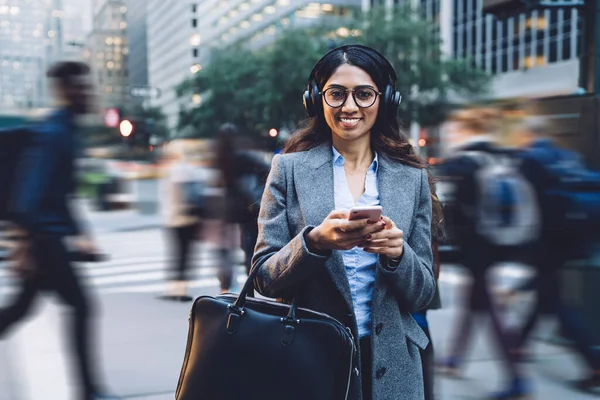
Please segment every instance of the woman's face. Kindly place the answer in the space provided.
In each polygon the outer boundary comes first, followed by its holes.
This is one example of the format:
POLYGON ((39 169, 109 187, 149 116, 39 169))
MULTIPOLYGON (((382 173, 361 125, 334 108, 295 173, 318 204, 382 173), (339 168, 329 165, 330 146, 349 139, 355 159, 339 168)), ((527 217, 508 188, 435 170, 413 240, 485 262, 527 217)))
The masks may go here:
MULTIPOLYGON (((351 92, 349 92, 343 106, 336 108, 329 106, 325 100, 324 96, 322 96, 323 106, 325 119, 334 136, 346 141, 352 141, 369 136, 372 128, 376 121, 379 105, 379 96, 377 96, 373 105, 367 108, 362 108, 357 105, 353 97, 351 92)), ((368 73, 358 67, 346 64, 343 64, 336 70, 325 84, 322 93, 331 88, 343 89, 353 89, 369 87, 378 92, 380 91, 368 73)), ((336 91, 337 95, 343 94, 343 92, 336 91)))

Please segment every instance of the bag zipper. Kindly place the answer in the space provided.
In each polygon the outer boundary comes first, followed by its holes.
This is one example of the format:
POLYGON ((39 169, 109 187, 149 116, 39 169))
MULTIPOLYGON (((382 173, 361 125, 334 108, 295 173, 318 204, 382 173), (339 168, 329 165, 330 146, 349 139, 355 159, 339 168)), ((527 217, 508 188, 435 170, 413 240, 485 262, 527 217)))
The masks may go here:
POLYGON ((194 326, 194 320, 192 317, 194 307, 197 301, 202 298, 208 296, 202 296, 194 301, 193 305, 190 309, 188 317, 189 327, 184 360, 183 364, 181 369, 180 376, 176 391, 176 399, 178 398, 184 378, 184 372, 186 369, 187 364, 189 360, 190 355, 190 351, 194 329, 193 324, 194 326))
POLYGON ((347 387, 346 391, 345 400, 347 400, 349 395, 351 381, 354 363, 354 355, 356 351, 354 340, 354 337, 349 327, 345 327, 345 328, 350 336, 351 341, 352 345, 352 350, 350 356, 349 369, 347 383, 347 387))

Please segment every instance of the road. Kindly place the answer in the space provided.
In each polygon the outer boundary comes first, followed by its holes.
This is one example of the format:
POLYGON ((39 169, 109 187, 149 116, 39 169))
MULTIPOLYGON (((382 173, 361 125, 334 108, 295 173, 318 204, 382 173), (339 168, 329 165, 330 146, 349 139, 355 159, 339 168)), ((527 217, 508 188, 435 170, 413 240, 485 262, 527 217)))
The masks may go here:
MULTIPOLYGON (((96 331, 98 335, 97 358, 104 378, 112 392, 131 400, 172 400, 184 353, 190 303, 173 303, 156 299, 163 289, 169 257, 165 232, 158 227, 160 222, 156 216, 138 216, 129 210, 109 213, 87 212, 101 248, 112 257, 107 262, 81 265, 81 271, 96 300, 98 318, 96 331)), ((0 341, 0 400, 62 400, 71 398, 70 366, 62 337, 64 311, 52 296, 43 296, 29 320, 14 330, 6 340, 0 341)), ((464 378, 460 380, 438 379, 438 399, 480 399, 501 386, 501 371, 490 337, 489 323, 482 319, 469 356, 464 378)), ((580 371, 575 357, 566 349, 538 340, 534 346, 537 361, 527 366, 539 399, 592 399, 597 397, 578 394, 567 387, 566 380, 577 378, 580 371)), ((460 287, 468 282, 468 276, 457 266, 443 265, 440 281, 444 309, 430 312, 429 317, 436 349, 440 355, 446 350, 450 329, 460 301, 460 287)), ((219 262, 214 247, 208 239, 195 248, 195 269, 190 292, 195 296, 217 294, 218 282, 214 275, 219 262)), ((491 278, 503 285, 528 276, 529 271, 521 265, 505 265, 491 278)), ((6 269, 0 269, 0 304, 5 303, 14 289, 13 283, 6 269)), ((519 311, 506 316, 507 322, 516 321, 530 304, 525 298, 519 311)), ((238 283, 244 283, 243 269, 238 267, 238 283)))

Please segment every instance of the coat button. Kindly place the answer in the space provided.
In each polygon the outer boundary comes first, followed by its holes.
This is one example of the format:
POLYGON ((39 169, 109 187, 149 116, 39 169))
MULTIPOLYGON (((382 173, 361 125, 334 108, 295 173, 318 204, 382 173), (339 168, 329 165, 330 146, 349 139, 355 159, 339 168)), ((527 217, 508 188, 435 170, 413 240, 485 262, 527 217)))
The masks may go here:
POLYGON ((379 335, 381 332, 383 327, 383 323, 378 323, 380 324, 377 324, 375 331, 376 335, 379 335))
POLYGON ((380 379, 384 376, 386 372, 386 368, 384 366, 376 371, 376 379, 380 379))

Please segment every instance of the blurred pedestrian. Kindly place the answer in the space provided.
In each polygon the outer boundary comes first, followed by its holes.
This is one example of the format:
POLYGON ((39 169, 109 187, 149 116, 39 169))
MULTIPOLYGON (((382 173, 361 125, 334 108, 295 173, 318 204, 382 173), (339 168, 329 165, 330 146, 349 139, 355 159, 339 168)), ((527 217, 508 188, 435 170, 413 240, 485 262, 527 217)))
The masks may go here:
POLYGON ((395 88, 396 74, 390 63, 378 52, 365 46, 349 45, 330 50, 313 68, 304 97, 306 110, 311 118, 307 128, 295 134, 288 143, 284 155, 275 155, 260 211, 258 240, 252 266, 259 269, 255 283, 259 292, 265 296, 281 298, 288 303, 295 297, 300 306, 327 313, 345 324, 356 338, 358 351, 357 374, 352 377, 348 399, 424 399, 424 387, 420 350, 427 347, 428 339, 410 313, 420 310, 429 304, 435 293, 431 243, 432 199, 427 171, 400 129, 397 117, 400 95, 395 88), (382 206, 384 215, 378 220, 362 219, 349 221, 349 209, 355 206, 382 206))
POLYGON ((533 265, 536 271, 536 277, 519 288, 514 288, 511 293, 526 289, 535 289, 537 296, 535 306, 518 333, 513 344, 513 351, 519 357, 527 357, 526 343, 540 316, 557 315, 562 327, 573 342, 575 348, 585 362, 589 372, 589 376, 577 382, 578 387, 585 390, 600 387, 600 351, 594 348, 594 344, 586 327, 589 321, 576 321, 576 310, 563 303, 559 283, 559 274, 570 258, 583 258, 579 249, 587 249, 600 238, 589 235, 585 225, 593 224, 597 226, 597 222, 584 220, 576 221, 572 228, 568 228, 563 207, 564 200, 556 197, 557 192, 567 196, 575 196, 581 199, 581 193, 577 193, 577 188, 570 183, 562 187, 563 177, 573 182, 575 177, 581 179, 585 187, 585 203, 599 208, 600 174, 588 172, 579 155, 556 145, 548 136, 548 123, 544 117, 529 117, 525 118, 515 128, 513 136, 515 145, 523 149, 521 156, 523 160, 522 167, 523 172, 535 188, 542 215, 542 235, 532 257, 533 265), (595 184, 597 194, 590 190, 594 185, 586 185, 585 178, 595 184))
POLYGON ((241 149, 239 144, 240 134, 238 127, 233 124, 227 123, 221 126, 217 138, 217 163, 222 176, 225 199, 221 213, 222 221, 222 241, 224 245, 222 252, 222 266, 219 274, 222 292, 229 291, 233 280, 234 250, 233 244, 237 242, 233 237, 236 232, 236 225, 239 226, 241 248, 244 252, 244 262, 248 275, 251 267, 251 259, 255 246, 258 233, 257 221, 260 202, 264 189, 265 180, 270 168, 269 164, 256 154, 250 151, 241 149))
MULTIPOLYGON (((465 290, 466 306, 462 309, 455 326, 450 353, 439 365, 441 372, 451 376, 458 376, 464 363, 465 356, 476 318, 486 313, 490 315, 494 332, 510 382, 506 390, 492 395, 493 399, 512 399, 528 395, 530 389, 518 362, 511 353, 505 328, 491 300, 491 292, 488 286, 486 276, 489 269, 493 264, 501 260, 500 253, 502 237, 494 236, 503 232, 503 225, 509 228, 511 223, 520 222, 521 217, 510 216, 505 224, 502 215, 494 215, 494 205, 502 206, 503 197, 515 198, 526 191, 519 189, 515 194, 502 182, 498 182, 498 199, 486 192, 484 185, 494 183, 495 175, 483 176, 488 167, 496 168, 508 162, 504 159, 512 157, 496 143, 495 132, 501 116, 496 109, 479 108, 457 111, 451 116, 450 120, 455 130, 451 135, 454 140, 442 167, 442 174, 449 179, 453 187, 453 197, 450 204, 446 205, 446 212, 451 214, 454 237, 460 250, 461 263, 471 274, 472 282, 465 290)), ((511 239, 518 235, 519 231, 510 229, 507 237, 511 239)), ((502 207, 507 210, 516 209, 517 204, 502 207)), ((527 202, 536 203, 532 194, 527 202)))
POLYGON ((188 295, 188 286, 190 265, 192 261, 193 247, 194 242, 198 240, 201 227, 201 220, 204 205, 204 191, 206 179, 202 169, 192 163, 193 159, 189 149, 182 142, 174 141, 167 148, 167 155, 169 164, 165 178, 162 183, 161 197, 163 213, 169 239, 174 257, 169 279, 169 287, 161 299, 179 301, 192 301, 192 297, 188 295))
POLYGON ((22 283, 11 305, 0 310, 0 336, 5 335, 9 328, 26 316, 38 292, 42 290, 53 290, 71 308, 73 321, 69 326, 70 334, 70 348, 74 355, 80 389, 77 400, 106 399, 116 399, 103 393, 98 378, 92 350, 96 348, 92 336, 97 330, 91 327, 93 308, 90 297, 70 260, 65 241, 69 237, 75 237, 69 242, 78 251, 85 254, 94 254, 98 251, 89 233, 77 221, 68 204, 76 185, 75 160, 78 150, 76 118, 89 112, 92 99, 92 87, 89 76, 90 69, 86 64, 75 62, 59 62, 51 67, 47 74, 52 82, 59 109, 52 113, 39 128, 32 129, 32 139, 25 150, 18 172, 16 194, 12 202, 15 228, 12 234, 18 237, 18 245, 13 254, 13 265, 22 283))

